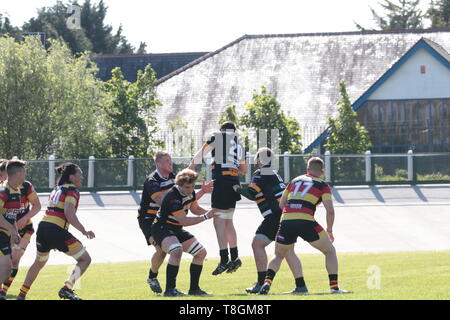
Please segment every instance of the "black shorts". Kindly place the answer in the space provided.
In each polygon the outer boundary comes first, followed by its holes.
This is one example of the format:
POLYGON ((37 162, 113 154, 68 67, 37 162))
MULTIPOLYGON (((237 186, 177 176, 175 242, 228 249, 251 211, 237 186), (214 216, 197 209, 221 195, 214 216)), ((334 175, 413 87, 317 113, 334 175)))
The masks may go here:
POLYGON ((69 232, 66 230, 52 223, 42 221, 38 226, 36 242, 37 247, 37 251, 42 253, 46 253, 53 249, 56 249, 62 252, 66 253, 77 249, 83 247, 82 243, 69 232))
POLYGON ((217 209, 221 209, 225 210, 237 207, 236 206, 236 202, 241 200, 241 195, 233 190, 233 185, 240 184, 238 180, 234 181, 232 180, 220 179, 221 178, 214 180, 214 185, 213 190, 211 196, 211 207, 217 209))
POLYGON ((22 229, 18 231, 19 234, 21 238, 26 238, 29 242, 31 237, 34 233, 34 231, 33 224, 28 224, 22 229))
POLYGON ((2 256, 6 256, 11 254, 11 243, 10 236, 7 235, 4 231, 0 231, 0 257, 2 256))
POLYGON ((298 219, 296 220, 287 220, 281 221, 280 226, 278 233, 276 237, 276 241, 281 244, 287 245, 295 243, 297 239, 297 237, 301 237, 304 241, 311 242, 316 241, 326 236, 326 233, 322 227, 315 221, 311 221, 307 220, 298 219))
POLYGON ((157 245, 161 246, 163 240, 168 237, 173 236, 177 237, 178 241, 182 243, 192 238, 194 238, 194 235, 193 235, 187 231, 181 228, 177 230, 178 229, 173 229, 163 225, 154 224, 152 228, 153 237, 157 245))
POLYGON ((267 215, 257 229, 255 234, 261 234, 267 237, 270 241, 274 241, 276 237, 279 227, 280 219, 281 215, 279 214, 272 213, 272 214, 267 215))
POLYGON ((142 217, 138 217, 139 226, 141 229, 143 233, 145 238, 148 245, 151 245, 150 241, 149 243, 149 239, 152 235, 152 231, 151 230, 154 219, 155 221, 156 215, 154 214, 150 215, 146 215, 142 217))

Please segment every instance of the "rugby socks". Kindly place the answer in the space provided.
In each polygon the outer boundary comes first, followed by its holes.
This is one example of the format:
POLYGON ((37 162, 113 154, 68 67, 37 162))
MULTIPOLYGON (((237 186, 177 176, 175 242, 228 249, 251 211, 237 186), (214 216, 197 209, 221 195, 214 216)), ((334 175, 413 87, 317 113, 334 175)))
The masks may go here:
POLYGON ((166 275, 166 291, 170 289, 172 289, 176 288, 176 278, 179 270, 179 266, 171 265, 172 264, 167 264, 166 275))
POLYGON ((10 275, 9 279, 4 282, 3 285, 2 291, 6 294, 7 292, 18 272, 18 269, 12 269, 10 275))
POLYGON ((263 272, 258 272, 258 277, 257 281, 259 285, 262 285, 264 282, 266 275, 266 271, 261 271, 263 272))
POLYGON ((296 287, 304 287, 306 285, 303 277, 299 277, 294 279, 296 280, 295 281, 296 287))
POLYGON ((157 278, 158 274, 158 272, 154 273, 150 268, 149 275, 149 279, 152 279, 157 278))
POLYGON ((339 289, 338 282, 338 275, 336 274, 331 274, 330 273, 329 278, 330 289, 338 290, 339 289))
POLYGON ((204 265, 199 265, 191 263, 190 266, 190 291, 194 290, 199 289, 199 281, 203 266, 204 265))
POLYGON ((224 249, 221 249, 220 252, 220 264, 224 264, 228 263, 229 259, 228 254, 228 248, 224 249))
POLYGON ((236 247, 232 248, 230 248, 230 251, 231 261, 235 261, 238 257, 238 248, 236 247))
POLYGON ((22 285, 21 289, 20 290, 19 297, 25 298, 27 294, 30 289, 30 287, 25 285, 22 285))
POLYGON ((72 282, 68 281, 66 281, 65 283, 64 281, 64 286, 63 288, 68 290, 72 290, 74 285, 72 282))
POLYGON ((276 272, 274 270, 270 269, 268 269, 267 272, 264 282, 265 283, 273 284, 272 283, 272 282, 276 274, 276 272))

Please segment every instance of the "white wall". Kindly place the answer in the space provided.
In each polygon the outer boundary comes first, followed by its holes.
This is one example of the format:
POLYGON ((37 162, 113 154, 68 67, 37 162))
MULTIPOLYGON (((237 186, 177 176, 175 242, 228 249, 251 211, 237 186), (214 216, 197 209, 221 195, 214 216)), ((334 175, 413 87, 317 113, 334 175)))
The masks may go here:
POLYGON ((450 98, 450 70, 429 53, 425 49, 421 48, 411 57, 389 78, 369 97, 369 100, 384 100, 407 99, 450 98), (422 74, 419 70, 422 65, 426 67, 426 73, 422 74))

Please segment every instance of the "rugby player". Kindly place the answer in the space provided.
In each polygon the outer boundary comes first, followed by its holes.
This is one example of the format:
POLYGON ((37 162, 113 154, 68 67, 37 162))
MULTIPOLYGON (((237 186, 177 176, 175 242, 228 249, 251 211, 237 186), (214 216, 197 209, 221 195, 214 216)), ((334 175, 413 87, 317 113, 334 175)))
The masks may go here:
POLYGON ((89 254, 78 239, 73 236, 68 230, 70 225, 72 225, 85 236, 89 239, 95 238, 95 234, 91 231, 87 231, 78 219, 76 214, 79 202, 80 195, 78 189, 81 187, 83 179, 83 173, 77 164, 69 163, 65 163, 56 169, 60 176, 57 182, 57 186, 52 192, 49 197, 49 204, 44 216, 38 227, 36 240, 37 250, 36 258, 33 264, 29 269, 17 299, 24 300, 31 286, 48 260, 50 250, 56 249, 74 258, 77 262, 73 271, 58 293, 59 297, 63 299, 76 300, 82 300, 75 293, 73 289, 75 282, 82 276, 89 266, 91 262, 91 258, 89 254))
MULTIPOLYGON (((151 259, 151 265, 148 277, 147 282, 153 292, 158 293, 163 292, 157 278, 159 268, 164 261, 166 254, 160 247, 154 243, 151 231, 151 227, 164 197, 174 185, 173 161, 169 153, 162 151, 157 151, 154 158, 156 166, 156 170, 149 174, 144 183, 140 205, 138 211, 138 222, 148 245, 154 245, 156 250, 151 259)), ((202 185, 202 189, 197 192, 196 196, 198 200, 206 193, 212 192, 212 181, 211 183, 202 185)))
POLYGON ((323 168, 324 164, 322 160, 316 156, 308 160, 307 169, 307 174, 299 176, 292 180, 284 191, 280 201, 280 207, 283 210, 279 230, 276 237, 275 252, 274 258, 270 261, 265 281, 259 293, 262 294, 268 294, 270 287, 282 261, 289 253, 293 249, 298 237, 300 237, 312 246, 322 252, 325 256, 331 293, 347 293, 347 291, 340 289, 338 285, 338 262, 335 248, 332 243, 334 241, 333 230, 334 219, 335 215, 332 201, 331 190, 327 183, 320 178, 324 172, 323 168), (322 201, 326 210, 327 232, 315 221, 314 216, 317 207, 322 201))
MULTIPOLYGON (((20 236, 17 230, 16 223, 16 218, 21 208, 21 195, 19 187, 25 180, 26 171, 25 168, 25 162, 18 160, 9 160, 6 166, 6 170, 8 177, 0 186, 0 283, 4 283, 10 276, 12 267, 11 252, 11 245, 18 245, 20 242, 20 236)), ((4 292, 0 290, 0 300, 5 300, 6 296, 4 292)))
MULTIPOLYGON (((266 277, 268 260, 265 248, 275 239, 279 226, 281 214, 281 210, 279 206, 279 201, 286 186, 281 178, 273 169, 273 153, 271 149, 265 147, 259 149, 254 158, 255 163, 258 168, 253 174, 251 182, 247 188, 242 188, 238 185, 233 186, 235 190, 247 198, 256 202, 263 218, 264 219, 258 228, 252 242, 252 246, 257 272, 257 282, 251 287, 246 289, 246 293, 259 293, 266 277)), ((308 291, 303 278, 301 263, 293 249, 286 255, 286 260, 293 274, 295 281, 295 288, 290 293, 305 293, 308 291)))
POLYGON ((33 235, 34 231, 33 225, 31 220, 41 209, 41 204, 37 194, 33 186, 29 181, 26 181, 19 186, 21 193, 21 208, 16 218, 17 227, 21 240, 18 246, 13 246, 12 251, 12 268, 10 276, 3 284, 2 288, 0 288, 4 295, 6 295, 8 290, 15 278, 18 272, 18 268, 20 260, 29 244, 31 236, 33 235))
POLYGON ((198 176, 196 172, 189 169, 184 169, 176 175, 175 182, 176 185, 167 193, 163 200, 152 227, 152 235, 157 244, 161 247, 163 251, 170 255, 166 271, 166 289, 163 295, 170 297, 183 296, 184 294, 176 288, 176 280, 183 251, 191 254, 193 258, 190 268, 190 288, 188 292, 191 295, 197 295, 201 296, 210 294, 199 288, 199 280, 203 266, 203 262, 206 256, 206 249, 197 240, 193 235, 183 229, 183 226, 188 226, 197 224, 206 221, 214 216, 214 209, 208 211, 198 205, 195 192, 194 193, 195 182, 198 176), (187 215, 189 210, 198 217, 188 217, 187 215))
POLYGON ((221 125, 219 133, 215 133, 202 147, 196 154, 188 168, 194 171, 198 164, 202 163, 205 156, 211 151, 213 159, 212 168, 212 177, 214 181, 214 187, 211 197, 211 207, 219 212, 214 217, 214 225, 219 246, 220 262, 212 274, 217 276, 225 271, 229 273, 236 271, 242 264, 238 256, 237 237, 233 222, 233 217, 237 201, 241 199, 241 195, 233 189, 234 185, 239 184, 239 174, 246 174, 247 167, 243 153, 243 149, 238 140, 236 134, 236 125, 232 122, 226 122, 221 125), (230 257, 228 254, 228 246, 230 251, 230 257))

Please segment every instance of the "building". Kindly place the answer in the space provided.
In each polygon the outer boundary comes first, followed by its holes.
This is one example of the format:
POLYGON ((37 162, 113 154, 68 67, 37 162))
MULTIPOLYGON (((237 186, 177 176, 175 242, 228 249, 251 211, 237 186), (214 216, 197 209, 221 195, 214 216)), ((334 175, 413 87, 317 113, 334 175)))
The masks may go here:
POLYGON ((236 104, 239 113, 243 111, 245 102, 250 101, 254 91, 263 86, 276 96, 286 114, 297 119, 303 129, 304 145, 306 153, 322 144, 326 139, 327 118, 337 116, 339 96, 339 82, 344 81, 354 108, 358 113, 359 120, 370 130, 374 144, 373 152, 400 152, 412 147, 419 151, 450 151, 449 131, 450 119, 450 69, 449 64, 450 34, 448 30, 435 30, 373 31, 333 33, 264 35, 246 35, 216 51, 207 54, 158 80, 157 85, 158 96, 164 106, 158 111, 161 128, 166 129, 168 121, 183 117, 197 136, 206 136, 218 128, 217 119, 229 103, 236 104))
POLYGON ((126 80, 130 82, 135 82, 137 78, 137 74, 138 70, 144 70, 149 63, 155 71, 158 79, 186 65, 207 53, 208 52, 195 52, 193 53, 171 53, 149 54, 105 54, 93 56, 93 59, 96 63, 99 69, 98 76, 101 80, 106 81, 111 78, 111 72, 115 67, 120 67, 126 80))

